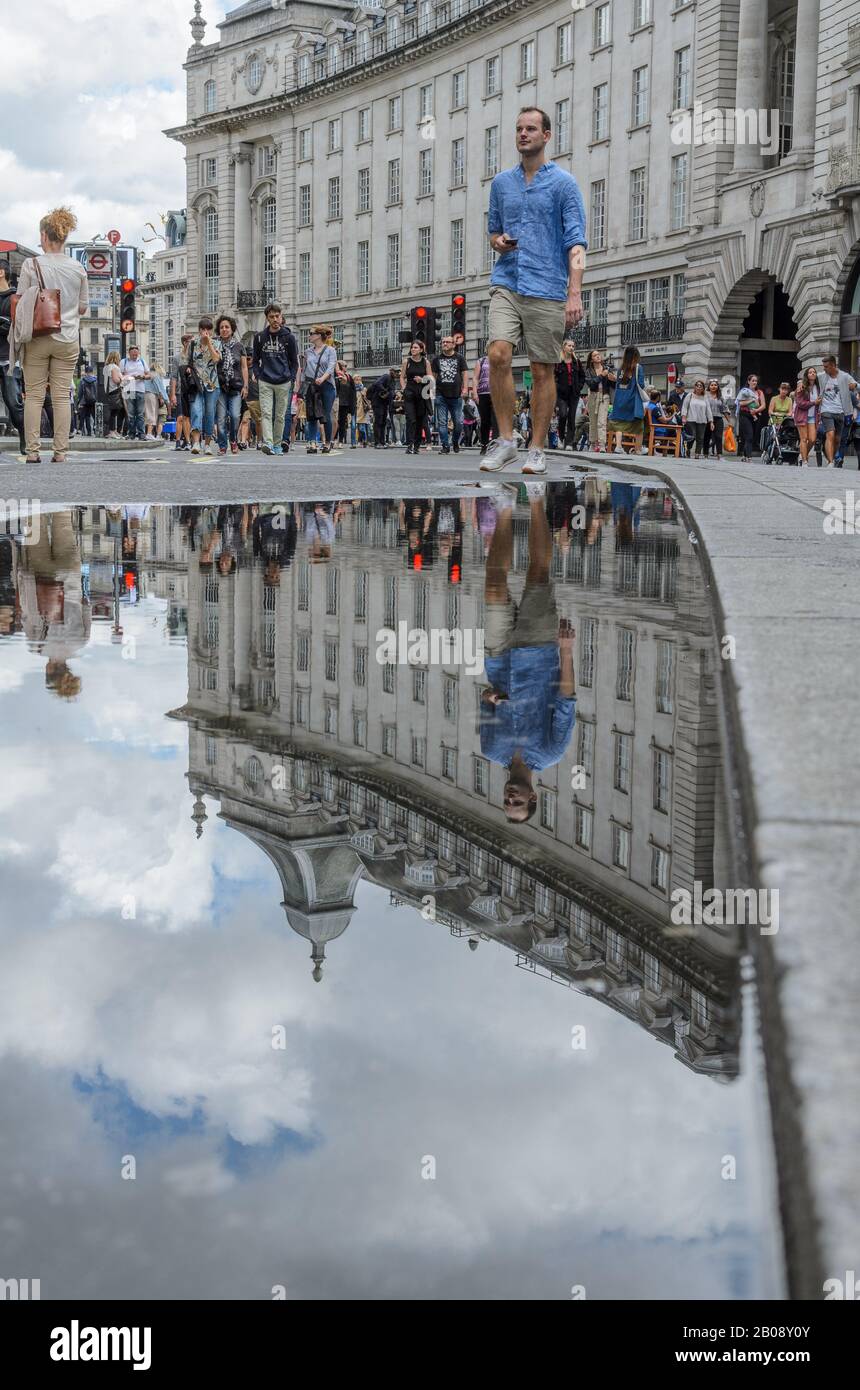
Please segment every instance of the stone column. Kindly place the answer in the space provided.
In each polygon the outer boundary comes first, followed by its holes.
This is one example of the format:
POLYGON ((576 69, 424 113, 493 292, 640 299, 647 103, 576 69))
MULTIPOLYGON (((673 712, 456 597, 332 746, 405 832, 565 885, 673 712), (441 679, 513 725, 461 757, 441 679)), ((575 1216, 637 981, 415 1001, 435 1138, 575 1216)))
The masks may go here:
MULTIPOLYGON (((767 105, 767 28, 768 0, 741 0, 739 16, 737 68, 735 107, 742 111, 764 112, 767 105)), ((762 169, 763 157, 760 138, 751 143, 742 129, 741 140, 736 142, 734 170, 740 173, 762 169)))
POLYGON ((230 297, 232 303, 237 289, 252 290, 252 250, 250 194, 252 171, 252 152, 247 146, 241 146, 229 156, 234 169, 234 289, 230 297))
POLYGON ((819 46, 820 0, 798 0, 795 57, 795 70, 791 154, 800 156, 811 155, 814 149, 817 94, 817 75, 819 46))

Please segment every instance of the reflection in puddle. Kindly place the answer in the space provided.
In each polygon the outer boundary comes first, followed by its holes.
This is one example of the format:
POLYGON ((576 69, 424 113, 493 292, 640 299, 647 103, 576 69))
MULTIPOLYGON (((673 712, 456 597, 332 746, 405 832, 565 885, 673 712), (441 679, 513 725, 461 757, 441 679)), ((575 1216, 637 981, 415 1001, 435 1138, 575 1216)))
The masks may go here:
POLYGON ((696 557, 667 492, 590 480, 450 498, 198 508, 86 508, 44 517, 37 546, 0 537, 0 687, 6 780, 0 824, 9 888, 4 936, 2 1081, 13 1126, 2 1153, 14 1199, 3 1226, 16 1259, 42 1275, 43 1298, 68 1294, 85 1253, 88 1296, 265 1297, 280 1283, 291 1297, 567 1297, 577 1284, 591 1297, 749 1297, 778 1295, 767 1153, 751 1020, 741 1036, 740 940, 733 928, 673 925, 672 892, 728 886, 729 864, 709 609, 696 557), (63 1217, 50 1237, 38 1209, 45 1191, 63 1217), (120 1176, 120 1159, 136 1156, 134 1184, 120 1176))

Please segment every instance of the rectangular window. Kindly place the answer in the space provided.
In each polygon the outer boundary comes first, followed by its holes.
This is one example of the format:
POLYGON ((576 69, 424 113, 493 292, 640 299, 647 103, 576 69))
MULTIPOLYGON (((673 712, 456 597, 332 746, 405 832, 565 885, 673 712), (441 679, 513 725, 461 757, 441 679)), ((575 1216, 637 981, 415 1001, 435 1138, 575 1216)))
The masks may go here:
POLYGON ((414 766, 424 768, 426 760, 426 739, 412 734, 411 743, 411 761, 414 766))
POLYGON ((399 94, 389 98, 388 103, 388 131, 392 132, 400 130, 402 126, 402 98, 399 94))
POLYGON ((609 130, 609 90, 608 83, 601 83, 593 88, 592 109, 592 141, 598 141, 608 138, 609 130))
POLYGON ((432 256, 431 227, 426 226, 418 228, 418 265, 417 276, 419 284, 429 284, 432 280, 432 256))
POLYGON ((433 116, 434 106, 434 88, 432 83, 421 86, 419 90, 419 119, 423 121, 428 119, 433 116))
POLYGON ((632 629, 620 628, 618 634, 618 653, 616 687, 616 698, 621 701, 627 702, 631 701, 634 667, 635 635, 632 629))
POLYGON ((328 298, 336 298, 340 296, 341 290, 341 251, 339 246, 328 247, 328 298))
POLYGON ((311 252, 301 252, 299 256, 298 299, 300 303, 309 303, 312 298, 312 283, 311 252))
POLYGON ((580 671, 579 675, 580 683, 584 688, 591 688, 594 682, 596 659, 597 629, 597 620, 592 618, 585 618, 581 624, 580 663, 580 671))
POLYGON ((341 180, 339 176, 329 177, 328 184, 328 216, 329 220, 338 219, 341 217, 341 180))
POLYGON ((328 121, 328 149, 330 153, 341 150, 342 146, 342 121, 340 117, 328 121))
POLYGON ((691 48, 687 46, 676 50, 674 55, 673 74, 673 110, 680 110, 689 108, 691 101, 691 48))
POLYGON ((641 241, 645 239, 647 230, 646 183, 646 171, 643 167, 632 170, 630 174, 629 236, 631 242, 641 241))
POLYGON ((488 764, 486 760, 480 757, 475 756, 473 764, 473 789, 475 793, 482 796, 486 796, 488 792, 489 777, 488 770, 488 764))
POLYGON ((674 714, 673 692, 675 647, 673 643, 660 639, 657 643, 656 678, 656 708, 658 713, 674 714))
POLYGON ((665 814, 669 814, 671 790, 671 755, 663 750, 655 749, 653 761, 653 805, 655 810, 665 814))
POLYGON ((396 728, 392 725, 383 726, 382 749, 384 756, 394 757, 396 753, 396 728))
POLYGON ((420 197, 432 194, 433 190, 433 148, 429 146, 421 149, 419 153, 418 185, 420 197))
POLYGON ((577 760, 579 765, 585 772, 587 776, 593 776, 594 761, 595 725, 587 721, 578 722, 578 745, 577 760))
POLYGON ((310 648, 310 636, 308 632, 299 632, 297 636, 296 661, 297 672, 306 672, 309 670, 310 648))
POLYGON ((500 89, 500 60, 498 56, 493 56, 485 60, 485 96, 490 97, 496 95, 500 89))
POLYGON ((630 835, 628 830, 616 823, 612 823, 612 864, 626 872, 629 868, 630 835))
POLYGON ((683 152, 671 159, 671 191, 670 226, 672 231, 681 230, 687 226, 688 218, 688 205, 687 201, 688 183, 688 152, 683 152))
POLYGON ((312 158, 312 128, 308 127, 299 131, 299 160, 307 160, 312 158))
POLYGON ((358 142, 363 142, 371 139, 371 107, 363 108, 358 111, 358 142))
POLYGON ((357 293, 364 294, 369 293, 370 289, 370 242, 366 240, 357 243, 357 293))
POLYGON ((591 183, 591 215, 590 244, 592 250, 601 250, 606 248, 606 181, 602 179, 591 183))
POLYGON ((312 206, 311 197, 311 184, 300 185, 299 192, 299 226, 307 226, 311 225, 311 210, 312 206))
POLYGON ((611 15, 609 2, 597 6, 594 13, 594 48, 597 49, 607 45, 611 38, 611 15))
MULTIPOLYGON (((661 991, 661 962, 649 952, 644 953, 643 967, 644 983, 647 990, 654 995, 659 995, 661 991)), ((654 879, 653 866, 652 868, 652 885, 654 879)))
POLYGON ((396 685, 396 667, 393 663, 387 662, 383 665, 382 680, 383 692, 389 694, 395 693, 396 685))
POLYGON ((366 747, 366 717, 361 713, 355 713, 353 716, 353 742, 356 747, 366 747))
POLYGON ((324 730, 327 735, 337 736, 337 703, 327 699, 324 704, 324 730))
POLYGON ((310 580, 310 569, 307 561, 301 561, 299 564, 298 575, 298 588, 297 607, 299 612, 309 612, 310 580))
POLYGON ((358 622, 366 622, 367 614, 367 601, 369 581, 369 572, 357 570, 354 575, 354 619, 358 622))
POLYGON ((536 48, 535 41, 532 39, 520 44, 520 57, 519 78, 520 82, 531 81, 535 76, 535 60, 536 48))
POLYGON ((219 292, 219 252, 206 252, 204 256, 204 295, 207 312, 212 313, 216 312, 218 308, 219 292))
POLYGON ((354 685, 359 688, 364 688, 366 685, 367 661, 367 647, 363 646, 355 646, 353 654, 354 654, 353 675, 354 685))
POLYGON ((647 303, 648 281, 642 280, 628 283, 626 289, 626 300, 627 320, 631 321, 645 315, 647 310, 647 303))
POLYGON ((452 187, 458 187, 465 184, 465 139, 461 137, 452 141, 451 150, 451 181, 452 187))
POLYGON ((389 628, 394 628, 396 624, 397 602, 397 579, 395 575, 388 575, 385 580, 384 601, 384 625, 389 628))
POLYGON ((452 78, 452 92, 451 105, 452 109, 459 109, 466 105, 466 72, 464 70, 453 73, 452 78))
MULTIPOLYGON (((668 883, 669 855, 663 850, 655 846, 652 850, 651 869, 651 886, 664 893, 667 891, 668 883)), ((659 962, 653 961, 656 968, 656 977, 653 983, 646 977, 646 983, 651 991, 657 995, 660 991, 660 971, 659 962)), ((649 960, 654 961, 654 957, 646 957, 646 965, 649 960)))
POLYGON ((630 794, 631 784, 632 762, 632 736, 627 734, 615 733, 615 739, 613 784, 616 790, 626 794, 630 794))
POLYGON ((451 265, 450 274, 453 279, 460 279, 464 273, 464 219, 457 219, 451 222, 451 265))
POLYGON ((634 0, 634 5, 633 26, 634 30, 643 27, 651 22, 651 0, 634 0))
POLYGON ((368 212, 371 208, 371 169, 368 167, 358 169, 357 208, 358 212, 368 212))
POLYGON ((572 148, 571 104, 570 99, 564 99, 556 103, 555 112, 555 154, 569 152, 572 148))
POLYGON ((456 722, 458 709, 458 683, 456 679, 445 675, 443 682, 443 710, 444 718, 451 722, 456 722))
POLYGON ((425 669, 417 667, 413 668, 412 687, 412 697, 414 703, 422 704, 426 704, 426 683, 427 673, 425 669))
POLYGON ((400 234, 389 234, 387 238, 386 277, 387 288, 392 290, 400 287, 400 234))
POLYGON ((634 69, 632 84, 632 101, 631 124, 635 127, 641 126, 648 121, 650 114, 650 68, 646 65, 634 69))
POLYGON ((401 199, 401 162, 399 157, 388 161, 387 194, 387 204, 391 205, 399 203, 401 199))
POLYGON ((543 828, 554 832, 556 825, 556 797, 554 792, 545 789, 540 792, 540 823, 543 828))
POLYGON ((649 285, 650 299, 650 313, 653 318, 662 318, 669 313, 669 306, 671 282, 669 276, 652 278, 649 285))
POLYGON ((568 21, 558 26, 556 33, 556 65, 560 66, 570 63, 572 59, 572 22, 568 21))
POLYGON ((591 810, 576 804, 574 814, 574 837, 575 843, 580 849, 591 850, 593 814, 591 810))
POLYGON ((686 276, 683 272, 673 277, 673 314, 683 316, 685 312, 686 284, 686 276))
POLYGON ((214 185, 217 180, 217 158, 213 157, 209 157, 204 160, 204 182, 208 185, 214 185))
POLYGON ((337 682, 338 660, 338 645, 336 640, 326 638, 324 646, 325 680, 332 682, 337 682))
POLYGON ((484 177, 493 178, 499 170, 499 126, 492 126, 485 131, 484 156, 484 177))
POLYGON ((339 588, 339 572, 336 568, 329 566, 326 570, 326 604, 325 611, 327 616, 337 616, 338 612, 339 588))
POLYGON ((443 747, 442 752, 442 777, 446 780, 453 782, 456 780, 456 767, 457 755, 455 750, 451 748, 443 747))

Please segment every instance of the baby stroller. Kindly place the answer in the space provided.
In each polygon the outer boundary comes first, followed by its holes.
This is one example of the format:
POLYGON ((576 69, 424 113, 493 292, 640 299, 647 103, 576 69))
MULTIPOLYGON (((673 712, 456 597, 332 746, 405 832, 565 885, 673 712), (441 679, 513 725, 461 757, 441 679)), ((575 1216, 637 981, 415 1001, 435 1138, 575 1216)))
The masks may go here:
POLYGON ((767 465, 778 464, 799 465, 799 437, 797 428, 792 419, 788 418, 779 425, 768 423, 762 432, 761 441, 761 461, 767 465))

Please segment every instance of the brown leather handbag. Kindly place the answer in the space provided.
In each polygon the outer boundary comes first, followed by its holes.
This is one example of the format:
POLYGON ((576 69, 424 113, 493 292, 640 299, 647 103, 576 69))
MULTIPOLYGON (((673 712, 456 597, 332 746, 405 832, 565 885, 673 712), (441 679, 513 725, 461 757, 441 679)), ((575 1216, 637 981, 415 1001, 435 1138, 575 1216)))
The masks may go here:
MULTIPOLYGON (((32 337, 46 335, 59 331, 62 325, 60 289, 46 289, 38 259, 34 257, 32 261, 39 284, 39 289, 34 307, 32 337)), ((14 294, 10 302, 10 318, 14 325, 17 305, 22 295, 14 294)))

